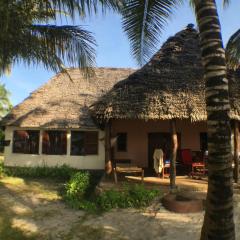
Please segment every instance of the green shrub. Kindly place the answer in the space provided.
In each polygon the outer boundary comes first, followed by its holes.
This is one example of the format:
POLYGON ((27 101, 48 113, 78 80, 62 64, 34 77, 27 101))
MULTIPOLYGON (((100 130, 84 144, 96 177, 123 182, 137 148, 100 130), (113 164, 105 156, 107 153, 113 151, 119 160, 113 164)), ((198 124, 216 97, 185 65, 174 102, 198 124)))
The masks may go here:
POLYGON ((4 166, 2 161, 0 161, 0 176, 1 178, 4 174, 4 166))
POLYGON ((153 190, 149 190, 145 189, 143 185, 136 184, 129 188, 129 195, 131 200, 132 198, 133 202, 134 207, 143 207, 148 206, 153 199, 157 196, 159 195, 159 191, 155 189, 153 190))
POLYGON ((124 193, 122 192, 117 191, 113 189, 107 191, 102 193, 101 195, 97 197, 96 201, 96 205, 97 205, 99 209, 106 211, 107 211, 113 208, 125 208, 129 207, 128 201, 124 193))
POLYGON ((148 190, 142 185, 137 184, 133 185, 125 185, 122 191, 118 191, 114 189, 111 189, 104 192, 99 196, 95 196, 92 194, 101 175, 97 175, 92 173, 82 171, 75 174, 66 185, 65 199, 70 206, 77 209, 83 209, 91 212, 102 211, 107 211, 114 208, 128 208, 130 207, 139 208, 148 206, 154 198, 161 193, 157 190, 148 190))
POLYGON ((95 202, 91 200, 81 199, 82 200, 74 199, 66 199, 67 204, 71 207, 71 208, 84 210, 91 213, 95 213, 99 211, 95 202))
POLYGON ((68 203, 71 207, 79 209, 92 210, 96 211, 96 205, 94 201, 94 191, 102 176, 102 172, 98 171, 93 172, 85 171, 80 171, 75 174, 74 174, 66 185, 66 190, 64 198, 68 203))
POLYGON ((68 183, 67 182, 66 189, 66 198, 69 200, 81 200, 85 198, 86 196, 87 189, 89 188, 90 179, 90 175, 89 172, 82 172, 82 171, 73 175, 68 183))
POLYGON ((127 185, 125 186, 123 191, 121 192, 118 191, 113 189, 107 191, 100 195, 96 200, 96 202, 99 208, 106 211, 111 209, 114 208, 128 208, 130 207, 139 208, 148 206, 155 197, 159 195, 159 191, 157 190, 148 190, 142 185, 137 184, 135 185, 127 185))
POLYGON ((10 176, 21 177, 40 178, 51 178, 65 180, 69 180, 72 175, 78 171, 79 170, 71 168, 66 165, 61 165, 63 166, 51 167, 44 166, 32 167, 5 167, 5 171, 6 175, 10 176))

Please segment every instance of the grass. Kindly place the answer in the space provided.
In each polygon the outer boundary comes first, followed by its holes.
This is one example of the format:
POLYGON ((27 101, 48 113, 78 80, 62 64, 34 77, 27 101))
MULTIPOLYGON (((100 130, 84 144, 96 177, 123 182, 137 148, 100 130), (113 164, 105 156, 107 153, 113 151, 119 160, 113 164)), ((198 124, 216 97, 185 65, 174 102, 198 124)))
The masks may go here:
POLYGON ((59 186, 60 188, 61 183, 57 183, 53 180, 49 179, 44 180, 42 179, 33 179, 35 178, 30 179, 26 179, 15 177, 4 177, 4 178, 0 180, 0 185, 4 186, 11 190, 15 193, 22 194, 29 192, 33 193, 34 194, 38 194, 40 197, 41 195, 47 200, 58 200, 62 198, 58 195, 59 186))
POLYGON ((5 177, 0 180, 0 240, 38 240, 43 239, 42 234, 38 231, 38 227, 35 223, 35 220, 41 220, 47 218, 56 214, 56 209, 47 211, 42 211, 36 208, 38 204, 36 204, 39 200, 39 205, 42 203, 48 203, 60 200, 60 196, 58 195, 57 184, 50 180, 41 181, 32 179, 33 180, 25 180, 21 178, 11 177, 5 177))
POLYGON ((0 240, 54 240, 59 239, 63 240, 80 239, 86 239, 93 240, 102 238, 104 234, 104 230, 100 228, 93 228, 89 226, 84 226, 83 223, 87 215, 81 215, 80 217, 76 215, 71 217, 78 211, 67 208, 62 201, 58 191, 61 186, 61 184, 50 179, 28 179, 13 177, 3 177, 0 181, 0 240), (59 227, 58 222, 61 223, 65 228, 59 227), (39 229, 45 228, 44 233, 39 229), (67 215, 67 221, 64 219, 67 215))
POLYGON ((0 207, 0 235, 1 239, 8 240, 37 240, 38 235, 36 234, 29 234, 19 229, 13 227, 12 224, 12 216, 5 213, 7 212, 0 207))

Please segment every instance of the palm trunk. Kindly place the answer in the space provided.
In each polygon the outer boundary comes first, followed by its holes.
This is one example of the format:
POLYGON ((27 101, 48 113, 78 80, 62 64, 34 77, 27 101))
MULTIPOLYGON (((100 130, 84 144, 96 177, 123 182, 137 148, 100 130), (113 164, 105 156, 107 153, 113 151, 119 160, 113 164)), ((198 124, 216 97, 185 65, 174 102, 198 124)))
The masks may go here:
POLYGON ((195 8, 200 35, 200 39, 202 54, 202 59, 205 71, 206 89, 207 120, 208 130, 208 149, 209 153, 208 162, 208 168, 209 172, 208 181, 208 188, 205 217, 201 236, 201 240, 208 240, 212 239, 225 240, 231 240, 235 239, 235 230, 233 218, 233 196, 231 158, 231 132, 229 114, 230 106, 229 102, 228 83, 226 76, 226 72, 225 53, 223 47, 220 25, 215 0, 195 0, 195 8))
POLYGON ((234 120, 234 179, 235 183, 238 183, 239 177, 239 122, 236 120, 234 120))

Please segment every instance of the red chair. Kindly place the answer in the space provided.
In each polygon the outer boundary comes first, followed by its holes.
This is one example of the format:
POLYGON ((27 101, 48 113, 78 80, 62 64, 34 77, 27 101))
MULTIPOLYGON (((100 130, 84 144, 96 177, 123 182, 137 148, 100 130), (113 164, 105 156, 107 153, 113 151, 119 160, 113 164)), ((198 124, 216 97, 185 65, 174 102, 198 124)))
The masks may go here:
POLYGON ((199 176, 198 177, 204 176, 206 174, 205 163, 203 161, 193 162, 192 154, 190 149, 182 149, 181 152, 182 163, 188 167, 191 172, 188 174, 193 177, 199 176))
POLYGON ((182 149, 181 152, 182 163, 185 165, 190 166, 192 166, 192 157, 191 150, 189 149, 182 149))

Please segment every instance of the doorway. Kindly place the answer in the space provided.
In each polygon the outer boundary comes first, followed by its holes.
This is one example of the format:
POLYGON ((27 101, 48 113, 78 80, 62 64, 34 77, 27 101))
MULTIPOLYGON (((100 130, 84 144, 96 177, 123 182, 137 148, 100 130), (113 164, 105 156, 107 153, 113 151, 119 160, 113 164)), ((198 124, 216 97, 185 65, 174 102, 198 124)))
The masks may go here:
POLYGON ((170 133, 158 132, 154 132, 156 133, 149 133, 148 136, 148 167, 149 169, 153 169, 153 154, 155 149, 159 149, 160 148, 162 149, 164 153, 166 158, 169 158, 170 156, 171 141, 171 137, 170 133))

